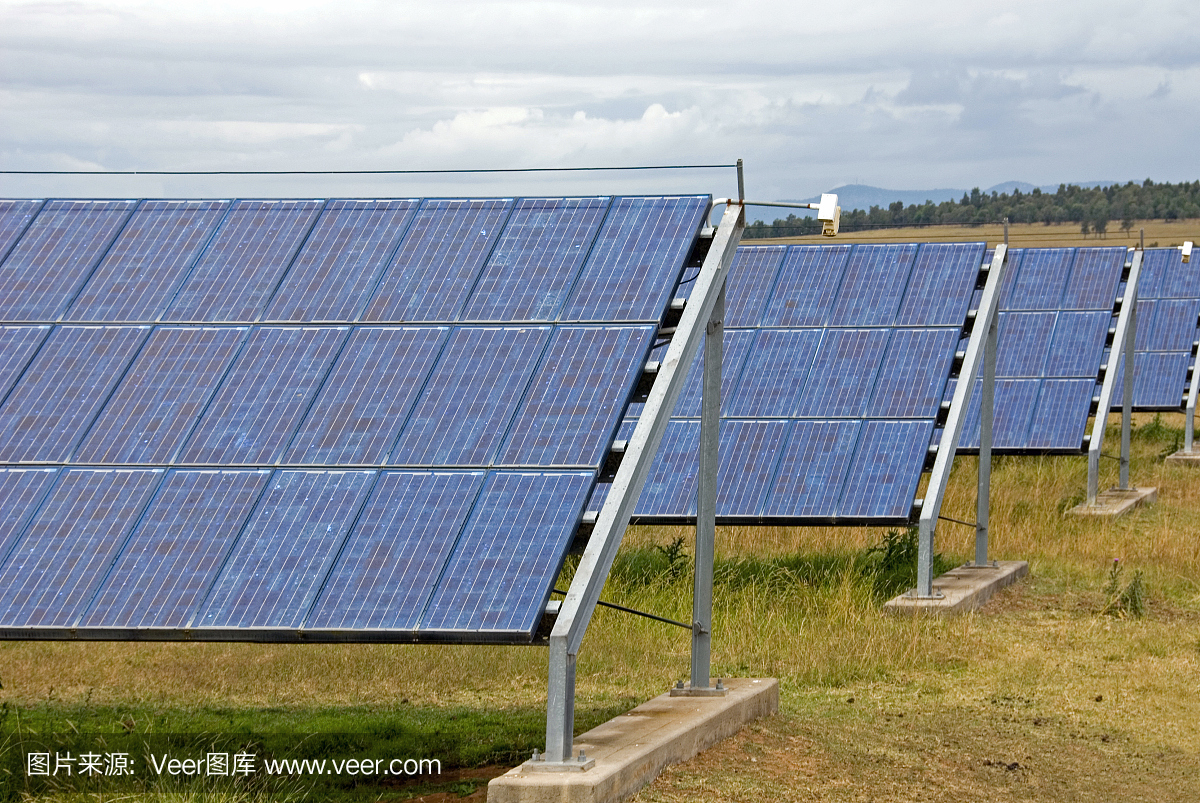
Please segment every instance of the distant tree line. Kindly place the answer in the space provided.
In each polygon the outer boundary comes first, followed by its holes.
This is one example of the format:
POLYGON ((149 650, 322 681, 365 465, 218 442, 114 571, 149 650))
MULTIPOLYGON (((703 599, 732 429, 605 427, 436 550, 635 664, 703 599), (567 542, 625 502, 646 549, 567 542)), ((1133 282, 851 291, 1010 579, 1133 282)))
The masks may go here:
MULTIPOLYGON (((1101 188, 1087 188, 1063 184, 1053 194, 1037 189, 1024 193, 1016 189, 1011 193, 983 193, 977 187, 957 201, 905 205, 899 200, 886 207, 873 206, 867 211, 857 209, 841 212, 841 231, 849 231, 931 225, 974 225, 1000 222, 1006 217, 1013 223, 1079 223, 1082 233, 1106 234, 1110 223, 1116 220, 1123 231, 1129 231, 1137 220, 1160 219, 1200 218, 1200 182, 1156 183, 1148 179, 1140 184, 1133 182, 1101 188)), ((814 218, 790 215, 769 224, 758 220, 747 227, 743 236, 748 238, 788 237, 820 234, 821 224, 814 218)))

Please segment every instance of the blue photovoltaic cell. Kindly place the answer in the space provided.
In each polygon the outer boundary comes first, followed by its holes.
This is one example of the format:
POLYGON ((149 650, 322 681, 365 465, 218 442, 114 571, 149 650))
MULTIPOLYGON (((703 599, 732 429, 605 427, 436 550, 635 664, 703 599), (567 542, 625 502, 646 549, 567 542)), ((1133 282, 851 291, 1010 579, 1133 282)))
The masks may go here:
MULTIPOLYGON (((734 330, 726 329, 723 338, 722 369, 721 383, 722 389, 722 409, 727 411, 743 365, 757 334, 755 330, 734 330)), ((697 350, 687 377, 684 387, 677 400, 674 415, 680 417, 697 417, 701 415, 703 388, 703 371, 704 343, 697 350)), ((652 358, 660 360, 664 357, 666 352, 665 348, 656 351, 652 358)))
POLYGON ((354 320, 366 301, 393 253, 418 202, 414 200, 372 201, 361 200, 330 200, 265 313, 262 319, 313 322, 354 320))
POLYGON ((729 414, 738 417, 774 417, 794 415, 801 390, 804 386, 822 334, 821 330, 806 329, 802 330, 760 330, 729 406, 729 414))
POLYGON ((1200 295, 1200 260, 1193 258, 1186 264, 1182 262, 1181 252, 1173 248, 1161 250, 1166 258, 1158 257, 1166 263, 1163 272, 1162 283, 1157 295, 1162 298, 1194 298, 1200 295))
POLYGON ((182 470, 169 473, 117 559, 81 624, 90 627, 183 627, 189 624, 268 479, 270 471, 228 471, 182 470))
POLYGON ((959 340, 959 331, 955 329, 937 329, 921 330, 899 329, 893 332, 866 413, 870 417, 906 418, 915 417, 936 418, 943 397, 955 346, 959 340))
POLYGON ((784 448, 789 426, 795 426, 786 421, 755 421, 728 419, 721 422, 716 507, 717 515, 755 516, 760 514, 765 496, 773 479, 774 469, 784 448))
POLYGON ((917 258, 897 320, 898 325, 932 326, 961 326, 970 303, 972 291, 977 281, 985 247, 985 243, 962 243, 944 244, 921 244, 917 253, 917 258))
POLYGON ((629 397, 638 381, 655 329, 650 326, 603 327, 563 326, 555 330, 543 361, 532 381, 501 449, 498 462, 502 464, 556 466, 581 465, 599 466, 606 456, 605 449, 629 397))
POLYGON ((672 288, 697 238, 709 205, 709 196, 685 196, 681 197, 615 198, 592 249, 592 254, 580 273, 576 287, 563 313, 563 320, 630 321, 657 321, 661 316, 672 288))
POLYGON ((1079 309, 1112 310, 1127 256, 1127 249, 1119 247, 1102 248, 1082 248, 1078 249, 1070 277, 1067 283, 1062 302, 1062 308, 1068 310, 1079 309))
POLYGON ((93 425, 74 458, 75 463, 119 464, 158 464, 168 462, 179 448, 203 410, 205 403, 215 391, 245 334, 245 328, 179 327, 162 327, 153 332, 93 425))
MULTIPOLYGON (((1196 298, 1180 299, 1161 299, 1144 302, 1149 308, 1144 316, 1141 301, 1138 305, 1136 348, 1141 351, 1190 351, 1197 334, 1197 316, 1200 311, 1200 301, 1196 298)), ((1192 291, 1200 294, 1200 286, 1192 291)))
POLYGON ((65 319, 79 321, 154 321, 161 315, 198 255, 229 208, 228 201, 145 201, 140 205, 72 305, 65 319))
POLYGON ((65 461, 84 434, 148 332, 148 327, 86 326, 59 327, 48 339, 0 410, 0 462, 39 461, 65 461))
POLYGON ((1095 379, 1045 379, 1042 384, 1037 406, 1031 423, 1028 446, 1035 449, 1081 449, 1093 395, 1096 391, 1095 379))
MULTIPOLYGON (((1194 359, 1189 352, 1136 352, 1135 357, 1136 367, 1134 397, 1135 407, 1155 409, 1182 409, 1186 404, 1186 380, 1188 369, 1192 367, 1194 359)), ((1114 410, 1122 408, 1124 396, 1124 360, 1122 359, 1116 382, 1112 405, 1114 410)))
POLYGON ((1093 312, 1059 312, 1052 342, 1047 356, 1044 375, 1051 377, 1096 377, 1103 355, 1107 334, 1112 318, 1111 311, 1093 312))
POLYGON ((1042 377, 1058 314, 1052 312, 1019 313, 1000 312, 997 341, 997 358, 996 375, 1003 377, 1042 377))
POLYGON ((376 474, 372 471, 281 471, 276 473, 228 558, 194 624, 199 627, 259 627, 300 628, 376 474))
POLYGON ((763 311, 780 266, 787 251, 786 246, 759 246, 755 247, 739 247, 729 273, 724 321, 726 327, 754 327, 759 325, 763 311))
POLYGON ((891 518, 906 519, 911 515, 913 502, 933 429, 933 421, 872 421, 864 422, 861 442, 850 469, 838 515, 850 518, 891 518))
POLYGON ((1075 248, 1051 248, 1046 249, 1022 249, 1019 265, 1011 284, 1008 297, 1002 299, 1001 308, 1008 310, 1059 310, 1075 253, 1075 248))
POLYGON ((887 326, 895 323, 898 310, 906 289, 908 276, 912 272, 917 245, 857 245, 852 251, 838 296, 830 315, 829 324, 836 326, 887 326))
POLYGON ((463 319, 484 321, 553 320, 558 316, 580 268, 587 257, 609 204, 606 198, 576 199, 520 199, 482 272, 463 314, 463 319))
POLYGON ((178 292, 163 319, 170 321, 215 321, 250 322, 255 321, 307 236, 322 207, 321 201, 236 201, 202 256, 178 292))
POLYGON ((796 246, 789 248, 779 272, 779 277, 774 291, 763 314, 762 326, 823 326, 829 323, 830 308, 838 292, 851 251, 848 245, 832 246, 796 246))
POLYGON ((427 200, 422 203, 363 316, 365 321, 451 321, 456 320, 511 211, 512 199, 486 200, 427 200))
POLYGON ((837 514, 842 490, 863 422, 850 420, 832 421, 801 420, 792 423, 789 437, 774 485, 766 500, 764 515, 773 516, 829 518, 837 514))
POLYGON ((13 245, 25 230, 42 205, 42 200, 0 200, 0 263, 13 245))
POLYGON ((445 340, 448 330, 443 327, 413 327, 381 328, 369 327, 354 331, 284 458, 285 463, 347 465, 381 463, 386 457, 445 340))
POLYGON ((532 634, 540 621, 551 586, 578 525, 578 516, 592 484, 592 472, 534 474, 492 472, 458 541, 421 622, 421 630, 487 631, 532 634))
POLYGON ((1173 263, 1181 263, 1181 256, 1179 251, 1175 249, 1168 249, 1152 248, 1144 251, 1138 281, 1137 294, 1139 299, 1150 299, 1162 297, 1165 279, 1172 271, 1173 263))
POLYGON ((861 417, 869 399, 891 332, 885 329, 827 329, 824 333, 806 383, 792 414, 802 417, 861 417))
POLYGON ((179 457, 179 462, 207 464, 271 464, 279 459, 317 391, 346 334, 346 328, 265 328, 254 331, 179 457))
MULTIPOLYGON (((636 514, 672 517, 694 516, 696 508, 696 479, 698 471, 698 456, 700 425, 698 420, 669 420, 635 508, 636 514)), ((598 511, 601 500, 593 499, 588 508, 598 511)))
POLYGON ((0 469, 0 562, 7 555, 16 540, 35 511, 38 504, 58 473, 57 469, 9 469, 0 469))
POLYGON ((48 201, 0 266, 0 320, 19 321, 54 321, 61 315, 120 230, 137 204, 137 201, 48 201))
POLYGON ((9 326, 0 325, 0 400, 2 400, 13 385, 20 377, 30 359, 51 329, 49 325, 37 326, 9 326))
POLYGON ((549 327, 504 328, 464 327, 455 330, 399 438, 389 462, 398 465, 483 466, 491 463, 540 358, 550 334, 549 327))
POLYGON ((0 569, 0 627, 66 627, 74 624, 94 594, 147 498, 162 476, 161 470, 101 470, 73 469, 65 471, 0 569))
MULTIPOLYGON (((996 378, 994 391, 993 448, 1021 449, 1027 447, 1030 422, 1039 394, 1041 381, 1037 379, 1020 379, 996 378)), ((977 380, 960 436, 960 448, 977 449, 979 445, 980 423, 981 380, 977 380)))
POLYGON ((483 472, 386 472, 381 475, 316 602, 305 626, 314 628, 415 630, 484 480, 483 472))

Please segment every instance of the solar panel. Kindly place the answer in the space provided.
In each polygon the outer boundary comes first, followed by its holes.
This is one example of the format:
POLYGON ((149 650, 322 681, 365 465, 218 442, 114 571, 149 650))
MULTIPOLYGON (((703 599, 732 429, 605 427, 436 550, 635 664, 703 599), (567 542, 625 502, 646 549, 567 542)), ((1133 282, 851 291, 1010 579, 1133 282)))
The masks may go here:
POLYGON ((168 321, 208 321, 251 322, 256 320, 309 233, 323 205, 320 201, 236 201, 202 256, 179 290, 162 319, 168 321))
POLYGON ((727 327, 754 327, 759 325, 765 304, 769 297, 780 266, 788 250, 785 246, 765 246, 753 248, 743 248, 738 250, 727 280, 727 300, 724 320, 727 327))
MULTIPOLYGON (((1033 414, 1041 386, 1041 379, 996 378, 994 390, 993 449, 1021 450, 1026 448, 1033 414)), ((970 403, 960 439, 960 449, 977 449, 979 445, 981 386, 977 381, 970 403)), ((1086 418, 1076 423, 1082 439, 1082 431, 1086 424, 1086 418)))
POLYGON ((1114 289, 1120 280, 1127 256, 1127 249, 1120 247, 1082 248, 1078 249, 1062 302, 1062 308, 1070 310, 1112 310, 1115 298, 1114 289))
POLYGON ((43 204, 41 200, 0 200, 0 263, 2 263, 12 246, 24 232, 43 204))
POLYGON ((912 467, 921 465, 928 450, 933 429, 933 421, 889 421, 871 420, 864 423, 859 447, 849 471, 838 515, 850 518, 904 519, 910 516, 920 476, 912 467))
POLYGON ((1001 310, 1059 310, 1075 252, 1074 248, 1051 248, 1047 249, 1026 249, 1022 251, 1020 263, 1013 275, 1008 297, 1001 300, 1001 310))
POLYGON ((795 416, 816 418, 837 417, 861 417, 867 405, 891 333, 883 329, 827 329, 824 333, 803 390, 792 412, 795 416))
POLYGON ((915 326, 960 326, 971 303, 971 291, 975 286, 985 247, 983 243, 921 244, 917 252, 916 262, 897 321, 898 325, 915 326))
MULTIPOLYGON (((661 440, 660 445, 636 506, 636 515, 672 519, 695 515, 700 423, 696 420, 673 419, 668 423, 661 440)), ((589 505, 592 510, 598 509, 602 499, 593 499, 589 505)))
POLYGON ((1095 380, 1089 379, 1044 379, 1041 384, 1041 390, 1031 423, 1028 447, 1039 450, 1078 449, 1084 435, 1086 415, 1096 388, 1095 380))
MULTIPOLYGON (((791 246, 782 264, 776 288, 766 307, 762 320, 762 326, 798 327, 803 326, 824 326, 828 324, 832 302, 837 296, 851 251, 851 246, 791 246)), ((743 246, 739 251, 749 249, 743 246)), ((727 307, 731 301, 727 298, 727 307)))
POLYGON ((354 320, 366 302, 398 244, 417 206, 418 201, 406 200, 384 201, 333 200, 327 203, 311 233, 263 316, 265 320, 314 322, 354 320))
POLYGON ((830 421, 800 420, 792 423, 790 436, 782 456, 777 477, 765 504, 764 515, 787 518, 831 518, 837 515, 843 488, 863 422, 850 420, 830 421))
MULTIPOLYGON (((756 335, 755 330, 741 329, 726 329, 723 339, 722 368, 722 390, 723 410, 727 410, 734 388, 739 380, 742 368, 753 346, 756 335)), ((701 413, 703 390, 703 367, 704 349, 698 349, 683 389, 677 399, 674 415, 682 417, 698 417, 701 413)), ((665 356, 665 348, 659 350, 654 356, 658 358, 665 356)))
POLYGON ((21 376, 29 362, 51 330, 51 326, 22 326, 0 325, 0 402, 4 399, 8 392, 21 376))
POLYGON ((871 396, 865 411, 867 416, 892 418, 929 417, 936 411, 943 397, 954 354, 954 348, 959 339, 957 330, 945 329, 897 329, 892 334, 871 396))
POLYGON ((1043 375, 1058 314, 1054 312, 1000 312, 999 324, 996 375, 1006 377, 1035 377, 1043 375), (1004 344, 1003 349, 999 348, 999 342, 1004 344))
POLYGON ((729 414, 735 417, 756 417, 789 416, 796 414, 799 396, 814 360, 821 337, 821 330, 810 329, 792 330, 776 330, 764 329, 759 331, 738 385, 728 406, 729 414))
MULTIPOLYGON (((1196 335, 1197 325, 1198 305, 1195 298, 1175 299, 1164 298, 1138 303, 1138 348, 1148 352, 1173 351, 1190 351, 1196 335), (1143 312, 1142 303, 1147 306, 1143 312)), ((1200 287, 1192 292, 1200 293, 1200 287)))
POLYGON ((49 468, 31 469, 0 469, 0 562, 7 555, 37 508, 45 493, 57 477, 58 470, 49 468))
MULTIPOLYGON (((1135 409, 1174 410, 1186 405, 1186 393, 1181 380, 1186 378, 1195 361, 1190 351, 1159 352, 1148 351, 1135 353, 1135 364, 1136 368, 1134 394, 1135 409)), ((1122 360, 1117 379, 1112 408, 1117 409, 1122 408, 1124 395, 1124 361, 1122 360)))
POLYGON ((463 319, 485 321, 511 321, 516 320, 549 321, 557 318, 565 302, 580 268, 587 257, 609 204, 608 198, 585 198, 581 199, 523 199, 518 202, 480 276, 463 313, 463 319))
POLYGON ((1045 362, 1045 377, 1078 377, 1095 379, 1098 373, 1097 355, 1103 352, 1111 320, 1111 311, 1093 312, 1063 312, 1058 314, 1053 337, 1045 362))
POLYGON ((65 326, 55 329, 0 409, 0 462, 66 461, 147 336, 150 327, 120 326, 65 326))
POLYGON ((302 626, 339 549, 376 477, 374 471, 281 471, 276 473, 230 554, 203 607, 194 620, 195 626, 296 628, 302 626))
POLYGON ((138 202, 132 201, 47 201, 0 265, 0 321, 54 321, 62 314, 127 221, 138 202))
POLYGON ((136 210, 72 305, 65 318, 74 321, 154 321, 160 316, 229 208, 227 201, 145 201, 136 210))
POLYGON ((86 627, 182 627, 189 624, 271 474, 264 470, 240 471, 177 470, 170 472, 121 551, 81 624, 86 627))
POLYGON ((917 245, 868 245, 855 247, 848 262, 840 289, 829 320, 831 326, 887 326, 895 323, 897 313, 906 290, 908 277, 913 267, 917 245))

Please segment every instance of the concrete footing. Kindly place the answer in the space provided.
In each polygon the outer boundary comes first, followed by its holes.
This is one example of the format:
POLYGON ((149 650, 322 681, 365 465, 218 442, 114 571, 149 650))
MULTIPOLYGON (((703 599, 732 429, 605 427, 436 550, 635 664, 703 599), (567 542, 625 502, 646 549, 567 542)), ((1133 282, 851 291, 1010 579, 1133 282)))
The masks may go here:
POLYGON ((1181 450, 1166 457, 1165 462, 1173 464, 1178 464, 1194 466, 1200 466, 1200 451, 1187 451, 1181 450))
POLYGON ((1157 488, 1136 488, 1124 490, 1113 488, 1098 494, 1095 505, 1089 505, 1085 502, 1067 511, 1069 515, 1104 517, 1116 517, 1128 512, 1138 505, 1155 503, 1157 496, 1157 488))
POLYGON ((1030 573, 1028 563, 1024 561, 1000 561, 993 564, 978 567, 969 564, 950 571, 933 580, 934 598, 920 598, 911 592, 898 596, 885 604, 885 609, 897 613, 959 613, 979 608, 999 590, 1030 573))
POLYGON ((699 752, 732 735, 749 722, 777 712, 779 701, 778 680, 772 679, 725 679, 726 696, 694 697, 663 694, 575 738, 574 750, 583 750, 596 765, 585 771, 555 773, 526 771, 530 761, 489 782, 487 800, 492 803, 615 803, 631 796, 656 777, 668 765, 687 760, 699 752))

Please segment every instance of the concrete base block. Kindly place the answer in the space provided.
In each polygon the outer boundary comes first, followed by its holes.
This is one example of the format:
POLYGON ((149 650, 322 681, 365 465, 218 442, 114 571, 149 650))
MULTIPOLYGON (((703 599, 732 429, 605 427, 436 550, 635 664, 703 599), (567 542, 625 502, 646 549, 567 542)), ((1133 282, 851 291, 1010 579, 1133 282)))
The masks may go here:
POLYGON ((1200 451, 1187 451, 1181 450, 1166 457, 1165 462, 1173 464, 1177 464, 1195 466, 1200 466, 1200 451))
POLYGON ((994 565, 978 567, 967 565, 952 570, 933 580, 934 598, 920 598, 910 591, 891 600, 885 604, 885 610, 897 613, 959 613, 979 608, 999 590, 1015 582, 1029 573, 1028 563, 1024 561, 998 561, 994 565))
POLYGON ((1067 511, 1069 515, 1104 517, 1116 517, 1128 512, 1138 505, 1155 503, 1157 496, 1156 488, 1136 488, 1125 490, 1113 488, 1098 494, 1095 505, 1088 505, 1086 502, 1067 511))
POLYGON ((777 679, 724 679, 727 692, 725 697, 672 697, 667 692, 574 739, 574 750, 583 749, 595 766, 587 771, 564 773, 526 772, 528 762, 489 782, 488 803, 616 803, 631 796, 656 777, 668 765, 687 760, 699 752, 732 735, 749 722, 776 713, 780 701, 777 679))

